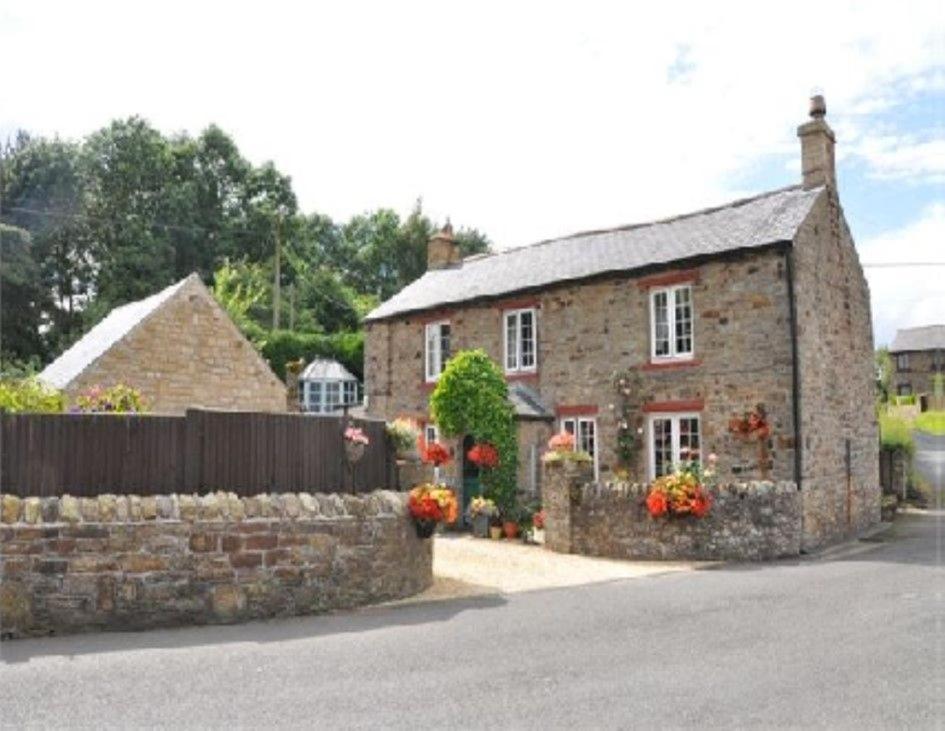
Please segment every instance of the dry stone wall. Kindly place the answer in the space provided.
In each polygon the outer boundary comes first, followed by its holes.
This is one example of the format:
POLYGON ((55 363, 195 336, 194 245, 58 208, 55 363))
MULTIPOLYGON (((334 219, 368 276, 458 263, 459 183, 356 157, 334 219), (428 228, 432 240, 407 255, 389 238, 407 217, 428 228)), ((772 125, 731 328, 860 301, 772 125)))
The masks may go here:
POLYGON ((801 550, 802 524, 801 494, 793 482, 752 482, 724 484, 711 488, 713 504, 709 514, 702 518, 652 518, 644 505, 647 486, 636 484, 597 484, 589 482, 589 472, 562 465, 548 465, 544 481, 544 506, 546 513, 546 545, 553 551, 623 559, 765 560, 798 555, 801 550))
POLYGON ((330 494, 266 494, 245 498, 223 493, 200 495, 64 497, 20 499, 9 494, 0 497, 0 632, 4 638, 98 630, 144 629, 161 626, 236 622, 250 619, 313 613, 400 598, 420 592, 432 583, 432 541, 418 539, 403 494, 381 491, 359 496, 330 494))

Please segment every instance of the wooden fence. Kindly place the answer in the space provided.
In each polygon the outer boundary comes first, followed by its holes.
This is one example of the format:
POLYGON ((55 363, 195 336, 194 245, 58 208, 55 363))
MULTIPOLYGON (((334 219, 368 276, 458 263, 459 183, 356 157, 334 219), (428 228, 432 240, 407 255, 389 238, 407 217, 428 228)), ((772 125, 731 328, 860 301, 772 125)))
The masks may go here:
POLYGON ((393 462, 382 421, 352 419, 371 440, 360 460, 350 466, 344 459, 343 417, 316 417, 302 415, 191 410, 182 416, 84 414, 0 414, 0 491, 21 496, 73 495, 186 493, 225 490, 245 496, 265 492, 361 492, 391 487, 395 483, 393 462))

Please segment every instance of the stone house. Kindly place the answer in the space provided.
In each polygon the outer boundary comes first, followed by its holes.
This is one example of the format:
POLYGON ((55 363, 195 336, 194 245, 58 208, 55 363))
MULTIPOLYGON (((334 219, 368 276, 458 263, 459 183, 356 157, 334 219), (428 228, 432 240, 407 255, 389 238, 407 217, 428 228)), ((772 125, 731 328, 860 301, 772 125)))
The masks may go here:
POLYGON ((286 411, 286 387, 244 336, 195 273, 151 296, 116 308, 41 373, 40 380, 63 391, 68 402, 92 386, 108 387, 120 383, 139 389, 152 413, 181 414, 189 408, 259 411, 286 411))
MULTIPOLYGON (((365 384, 368 414, 390 418, 401 414, 428 421, 428 396, 451 352, 482 347, 504 368, 520 418, 520 488, 540 490, 536 460, 553 431, 575 432, 579 446, 593 455, 596 479, 644 482, 670 469, 688 449, 699 458, 716 453, 721 479, 792 481, 803 494, 805 546, 812 547, 851 533, 879 520, 878 441, 874 410, 873 338, 868 287, 838 197, 834 160, 835 135, 826 121, 822 97, 811 99, 811 119, 799 127, 803 182, 722 206, 649 223, 588 232, 461 260, 448 228, 430 240, 427 272, 366 317, 365 384), (761 404, 771 433, 758 443, 733 432, 732 423, 761 404)), ((460 445, 455 445, 458 472, 464 468, 460 445)))
POLYGON ((933 380, 937 374, 945 374, 945 325, 931 325, 920 327, 899 329, 890 348, 890 354, 893 360, 894 373, 892 386, 898 395, 906 395, 915 394, 921 397, 929 397, 934 391, 933 380))

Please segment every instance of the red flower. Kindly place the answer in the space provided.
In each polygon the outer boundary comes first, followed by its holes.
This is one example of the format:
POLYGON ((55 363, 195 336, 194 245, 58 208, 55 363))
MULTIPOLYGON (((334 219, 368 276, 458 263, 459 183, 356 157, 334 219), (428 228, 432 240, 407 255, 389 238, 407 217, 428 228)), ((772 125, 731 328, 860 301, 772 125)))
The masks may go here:
POLYGON ((711 496, 706 493, 699 487, 690 501, 690 511, 695 517, 702 518, 708 513, 712 502, 711 496))
POLYGON ((408 504, 408 508, 412 517, 418 520, 430 520, 439 521, 443 520, 443 513, 437 501, 428 495, 424 495, 420 497, 411 495, 408 504))
POLYGON ((431 442, 423 446, 421 450, 421 458, 424 463, 431 464, 438 467, 449 462, 451 458, 449 452, 444 446, 437 442, 431 442))
POLYGON ((479 443, 472 447, 467 454, 467 458, 472 462, 483 468, 493 468, 498 465, 499 459, 499 455, 495 447, 488 443, 479 443))
POLYGON ((654 490, 646 497, 646 506, 651 516, 656 517, 663 515, 667 512, 669 505, 666 495, 662 491, 654 490))
POLYGON ((545 514, 544 510, 536 512, 533 516, 533 526, 537 529, 543 529, 545 525, 545 514))

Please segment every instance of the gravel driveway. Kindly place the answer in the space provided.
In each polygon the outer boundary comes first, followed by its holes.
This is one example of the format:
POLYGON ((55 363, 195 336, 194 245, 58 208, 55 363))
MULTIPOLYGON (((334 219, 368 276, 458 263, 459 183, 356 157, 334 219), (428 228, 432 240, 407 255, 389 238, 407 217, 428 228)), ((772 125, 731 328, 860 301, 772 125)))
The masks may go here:
POLYGON ((435 536, 434 555, 435 586, 416 598, 424 600, 452 598, 463 596, 500 593, 506 594, 541 589, 581 585, 623 579, 639 578, 674 572, 689 571, 708 564, 692 562, 622 561, 555 553, 540 546, 524 544, 518 541, 480 539, 465 535, 447 535, 435 536))

